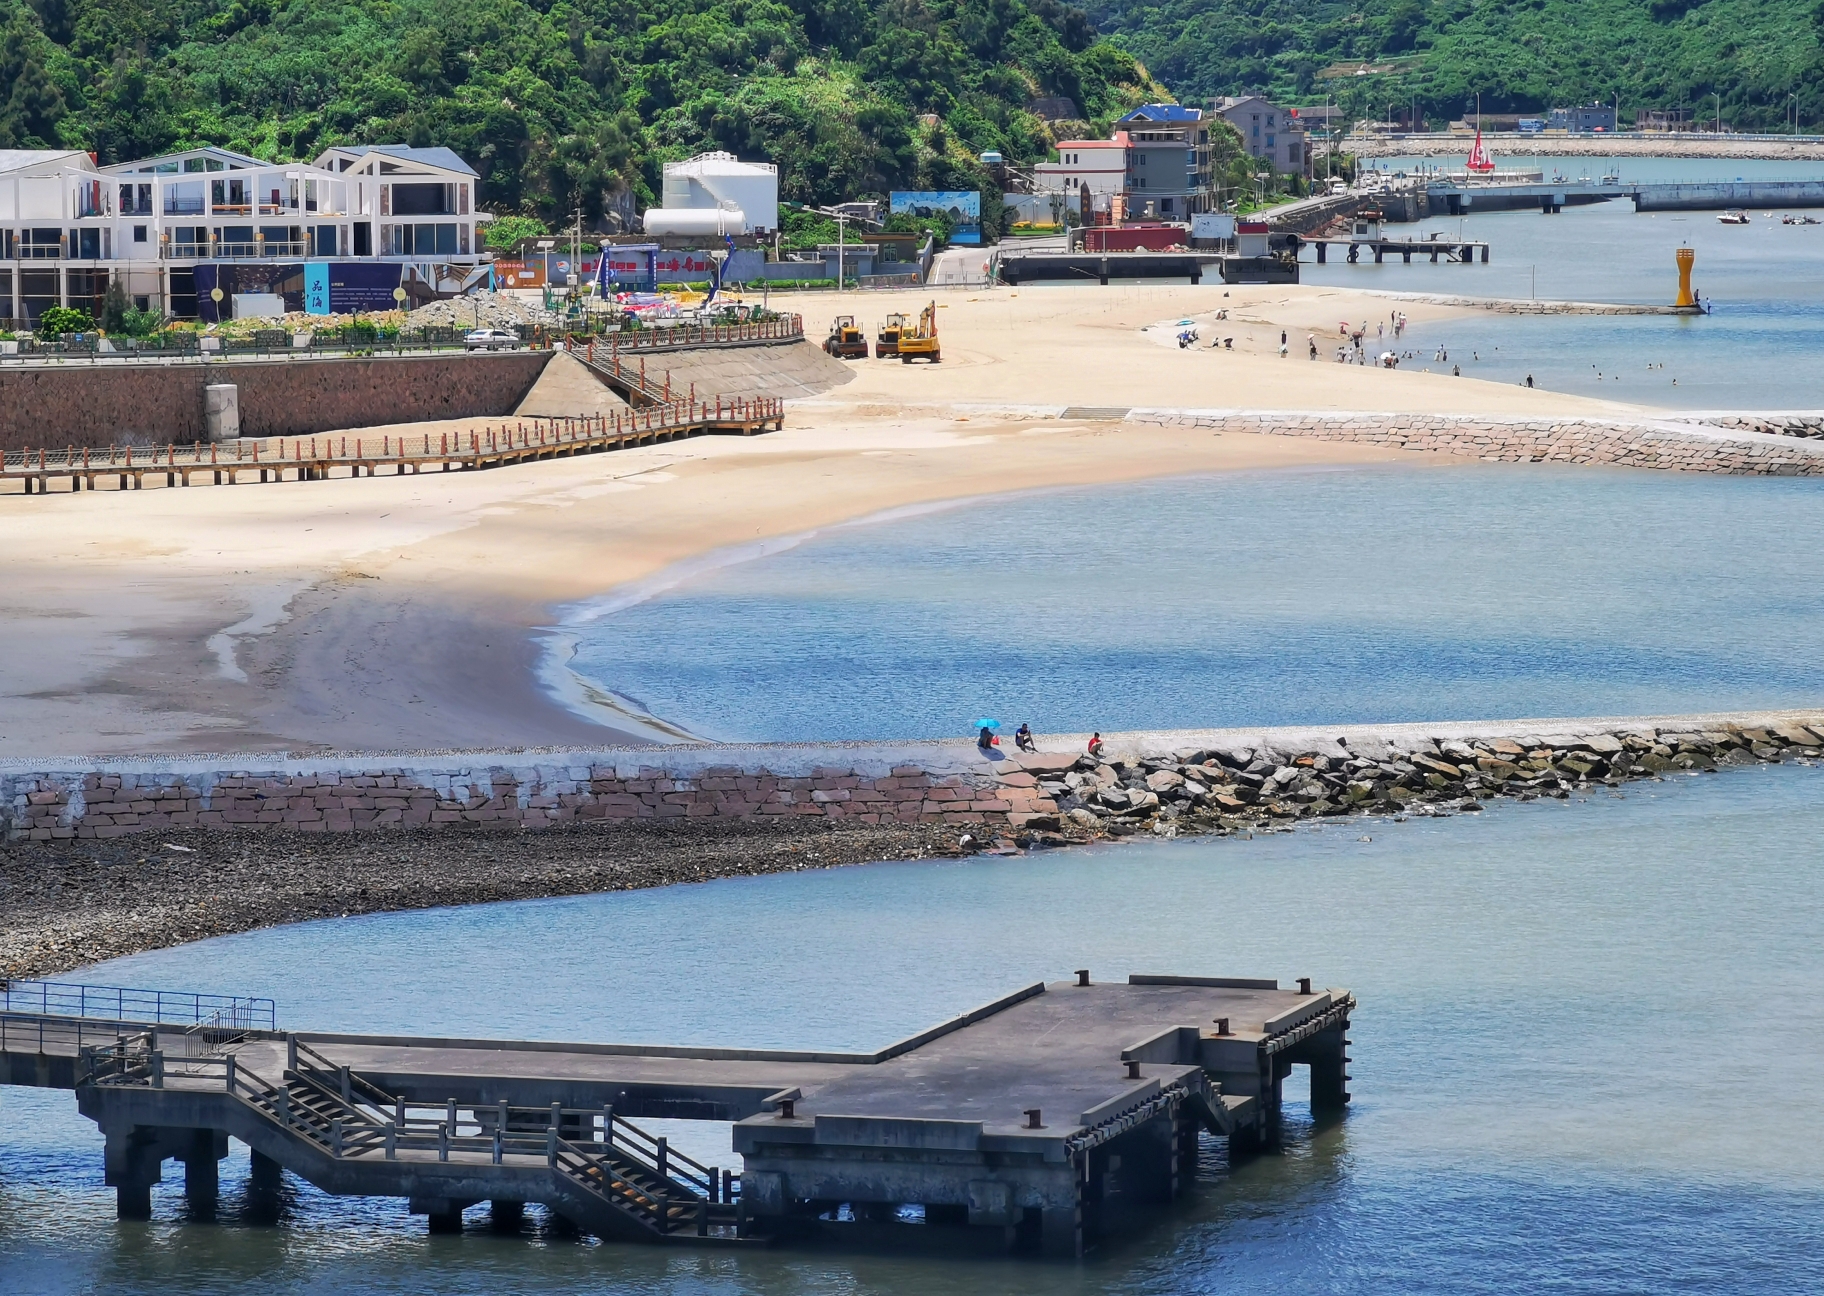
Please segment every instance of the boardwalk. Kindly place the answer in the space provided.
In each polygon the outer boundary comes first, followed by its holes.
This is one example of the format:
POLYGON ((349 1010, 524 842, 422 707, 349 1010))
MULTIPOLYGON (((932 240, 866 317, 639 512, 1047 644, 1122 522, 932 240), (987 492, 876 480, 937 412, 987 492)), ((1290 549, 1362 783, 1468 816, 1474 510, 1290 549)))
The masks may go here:
POLYGON ((773 398, 685 398, 608 415, 573 418, 534 418, 505 421, 463 434, 380 435, 347 434, 142 447, 33 449, 5 454, 0 483, 21 483, 26 494, 88 490, 293 481, 474 469, 618 449, 709 434, 750 435, 778 429, 783 423, 783 403, 773 398))

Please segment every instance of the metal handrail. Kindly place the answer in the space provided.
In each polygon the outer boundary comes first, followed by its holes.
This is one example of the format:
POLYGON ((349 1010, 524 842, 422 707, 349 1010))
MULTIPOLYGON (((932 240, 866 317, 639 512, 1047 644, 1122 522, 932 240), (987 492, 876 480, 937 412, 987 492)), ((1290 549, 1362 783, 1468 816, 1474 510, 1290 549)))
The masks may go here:
POLYGON ((0 978, 0 1012, 36 1012, 48 1015, 169 1024, 196 1025, 222 1012, 235 1013, 241 1029, 275 1029, 276 1014, 274 1000, 262 998, 0 978))

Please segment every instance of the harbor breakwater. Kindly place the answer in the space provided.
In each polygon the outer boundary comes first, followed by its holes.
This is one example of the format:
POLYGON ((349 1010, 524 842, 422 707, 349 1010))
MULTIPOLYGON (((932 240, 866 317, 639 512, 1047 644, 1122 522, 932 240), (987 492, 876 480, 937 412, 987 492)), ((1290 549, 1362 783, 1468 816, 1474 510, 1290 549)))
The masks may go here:
POLYGON ((1824 445, 1813 444, 1801 415, 1728 426, 1677 417, 1626 419, 1389 413, 1354 413, 1204 409, 1134 408, 1124 414, 1129 421, 1230 432, 1347 441, 1474 457, 1495 462, 1598 464, 1663 470, 1744 475, 1810 476, 1824 474, 1824 445))
POLYGON ((1615 720, 1288 729, 1189 731, 1109 735, 1098 756, 1088 754, 1080 736, 1047 744, 1064 750, 985 756, 971 743, 696 746, 615 752, 359 758, 293 758, 235 765, 147 760, 0 770, 0 798, 8 838, 43 842, 105 840, 152 832, 382 833, 389 829, 455 832, 674 821, 818 821, 820 825, 976 827, 1038 843, 1142 831, 1225 831, 1328 815, 1469 809, 1492 797, 1568 796, 1577 788, 1728 765, 1824 756, 1824 711, 1615 720))

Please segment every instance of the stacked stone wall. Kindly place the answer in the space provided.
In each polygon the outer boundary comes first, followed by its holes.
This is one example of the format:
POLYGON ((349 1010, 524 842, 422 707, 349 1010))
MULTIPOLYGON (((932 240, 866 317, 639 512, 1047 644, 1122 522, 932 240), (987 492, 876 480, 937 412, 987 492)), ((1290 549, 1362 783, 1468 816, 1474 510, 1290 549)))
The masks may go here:
POLYGON ((107 361, 9 365, 0 371, 0 450, 186 442, 204 439, 204 386, 217 382, 237 385, 242 433, 250 437, 307 435, 336 429, 468 417, 499 417, 511 413, 531 388, 553 354, 545 351, 366 357, 318 356, 268 360, 107 361))
POLYGON ((1470 456, 1490 461, 1611 465, 1665 470, 1747 475, 1824 475, 1824 449, 1798 437, 1767 434, 1757 429, 1720 429, 1709 423, 1700 425, 1591 419, 1534 419, 1468 415, 1294 413, 1135 409, 1127 415, 1130 420, 1214 430, 1389 445, 1401 448, 1470 456))
POLYGON ((331 832, 437 827, 542 828, 572 820, 619 821, 677 818, 818 818, 863 824, 900 823, 984 824, 1019 828, 1056 814, 1056 806, 1025 770, 967 775, 899 764, 885 774, 865 774, 852 767, 822 767, 798 776, 764 769, 714 765, 685 773, 659 766, 582 765, 435 769, 233 770, 179 772, 124 769, 22 773, 5 780, 5 819, 9 836, 36 840, 103 839, 174 828, 331 832))

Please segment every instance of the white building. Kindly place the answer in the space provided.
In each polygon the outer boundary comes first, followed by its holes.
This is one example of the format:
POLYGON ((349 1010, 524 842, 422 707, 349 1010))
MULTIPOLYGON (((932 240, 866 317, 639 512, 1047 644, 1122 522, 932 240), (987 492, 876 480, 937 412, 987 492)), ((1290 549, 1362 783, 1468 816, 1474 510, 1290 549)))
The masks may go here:
POLYGON ((661 206, 645 213, 647 233, 669 232, 668 223, 679 224, 678 232, 701 233, 702 218, 674 217, 674 213, 722 210, 740 213, 748 233, 769 233, 778 228, 779 191, 777 167, 771 164, 743 162, 728 152, 711 152, 663 165, 661 206))
POLYGON ((215 314, 214 304, 199 301, 198 279, 235 288, 240 278, 262 291, 301 295, 307 261, 334 267, 337 286, 354 281, 346 266, 397 266, 367 279, 449 284, 486 259, 477 226, 490 216, 475 209, 476 173, 449 150, 382 146, 329 149, 314 164, 265 162, 220 148, 198 149, 101 168, 85 153, 61 151, 0 151, 0 314, 26 326, 51 305, 80 306, 98 315, 110 283, 119 281, 135 306, 184 317, 215 314))
POLYGON ((1034 190, 1041 193, 1062 193, 1069 201, 1073 210, 1080 212, 1081 193, 1087 189, 1093 212, 1109 213, 1112 196, 1125 191, 1128 171, 1128 136, 1118 130, 1110 140, 1063 140, 1057 145, 1058 161, 1034 165, 1034 190))

